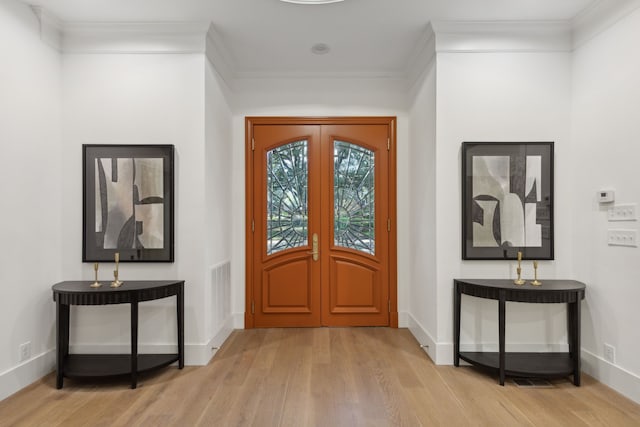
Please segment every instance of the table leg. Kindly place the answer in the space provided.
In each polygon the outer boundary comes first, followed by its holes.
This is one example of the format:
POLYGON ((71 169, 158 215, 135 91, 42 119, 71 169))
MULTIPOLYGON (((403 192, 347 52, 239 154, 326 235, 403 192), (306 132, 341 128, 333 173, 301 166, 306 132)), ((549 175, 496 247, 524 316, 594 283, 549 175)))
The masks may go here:
POLYGON ((569 349, 570 356, 573 363, 573 377, 575 386, 580 386, 581 378, 580 380, 581 362, 580 354, 581 342, 581 302, 579 298, 575 302, 567 303, 567 309, 568 317, 567 321, 569 349))
POLYGON ((56 302, 56 388, 60 390, 63 386, 64 370, 65 359, 68 357, 69 341, 69 325, 70 309, 69 305, 63 304, 58 299, 56 302))
POLYGON ((500 291, 499 296, 499 379, 500 385, 504 386, 505 380, 505 318, 506 296, 504 291, 500 291))
POLYGON ((131 372, 131 388, 134 389, 137 387, 137 370, 138 348, 138 305, 137 296, 132 298, 131 305, 131 372))
POLYGON ((454 366, 458 367, 460 358, 459 352, 460 340, 460 331, 461 309, 461 294, 458 283, 454 281, 454 342, 454 366))
POLYGON ((180 286, 179 291, 177 295, 177 311, 178 345, 179 365, 179 369, 182 369, 184 366, 184 282, 180 286))
POLYGON ((571 359, 573 360, 575 353, 575 336, 574 332, 575 316, 574 308, 572 303, 566 303, 567 321, 567 331, 569 354, 571 359))

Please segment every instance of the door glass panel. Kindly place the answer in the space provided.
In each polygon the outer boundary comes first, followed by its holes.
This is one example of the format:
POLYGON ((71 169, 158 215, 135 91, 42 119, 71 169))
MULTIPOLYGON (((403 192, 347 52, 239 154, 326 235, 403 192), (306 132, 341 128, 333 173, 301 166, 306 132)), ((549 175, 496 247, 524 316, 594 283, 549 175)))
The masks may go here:
POLYGON ((334 245, 340 246, 365 252, 369 254, 375 254, 375 200, 374 183, 375 161, 374 152, 357 145, 341 141, 334 141, 334 245))
POLYGON ((267 153, 267 255, 291 248, 306 246, 308 241, 308 200, 307 196, 308 168, 307 141, 301 140, 278 147, 267 153))

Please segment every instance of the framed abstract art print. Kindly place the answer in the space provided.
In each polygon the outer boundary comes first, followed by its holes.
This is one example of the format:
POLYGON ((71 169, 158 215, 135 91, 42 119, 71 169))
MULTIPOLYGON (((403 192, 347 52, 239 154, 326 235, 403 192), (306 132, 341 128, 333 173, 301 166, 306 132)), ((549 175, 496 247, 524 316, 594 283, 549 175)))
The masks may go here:
POLYGON ((553 142, 463 142, 462 147, 462 259, 470 260, 516 259, 518 251, 522 252, 523 259, 550 260, 554 258, 554 235, 553 214, 554 210, 553 185, 553 142))
POLYGON ((84 144, 83 149, 83 262, 112 261, 118 252, 121 262, 174 262, 174 145, 90 145, 84 144))

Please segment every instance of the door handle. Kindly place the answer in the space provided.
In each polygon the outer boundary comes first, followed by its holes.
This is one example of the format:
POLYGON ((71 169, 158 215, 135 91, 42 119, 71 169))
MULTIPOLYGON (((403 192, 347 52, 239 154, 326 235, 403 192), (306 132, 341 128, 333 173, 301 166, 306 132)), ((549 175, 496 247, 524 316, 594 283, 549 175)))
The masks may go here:
POLYGON ((314 233, 312 237, 312 251, 311 251, 307 253, 312 255, 313 261, 318 261, 319 257, 318 242, 318 237, 317 233, 314 233))

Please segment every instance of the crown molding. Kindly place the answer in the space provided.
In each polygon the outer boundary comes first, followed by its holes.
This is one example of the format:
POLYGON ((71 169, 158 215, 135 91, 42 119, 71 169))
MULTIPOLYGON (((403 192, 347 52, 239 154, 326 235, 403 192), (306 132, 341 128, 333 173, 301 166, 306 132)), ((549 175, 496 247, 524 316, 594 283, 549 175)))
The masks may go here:
POLYGON ((454 52, 462 53, 467 52, 566 52, 571 51, 571 27, 569 21, 436 21, 431 24, 435 35, 435 49, 437 53, 454 52))
POLYGON ((58 51, 62 51, 62 22, 57 17, 50 13, 45 9, 39 6, 29 6, 38 19, 40 35, 41 40, 58 51))
POLYGON ((403 71, 294 71, 263 71, 257 70, 255 71, 240 71, 235 74, 235 77, 240 80, 268 80, 289 79, 293 80, 316 79, 339 80, 361 79, 364 80, 403 80, 407 77, 403 71))
POLYGON ((210 24, 206 34, 205 55, 210 63, 226 84, 228 88, 233 88, 233 83, 236 77, 236 71, 235 62, 232 56, 224 43, 224 39, 220 33, 215 28, 213 24, 210 24))
POLYGON ((420 39, 414 48, 406 67, 405 78, 407 82, 408 91, 416 85, 421 79, 420 78, 429 67, 429 66, 436 56, 436 37, 432 25, 428 24, 423 33, 420 39))
POLYGON ((63 53, 205 53, 206 34, 210 24, 201 22, 173 22, 137 23, 83 22, 85 23, 63 23, 62 49, 63 53))
POLYGON ((212 24, 203 22, 63 22, 40 6, 31 7, 39 22, 40 37, 44 42, 63 53, 204 53, 213 67, 228 87, 232 89, 236 87, 279 80, 354 81, 380 82, 385 81, 394 86, 403 83, 407 91, 414 87, 439 53, 542 52, 570 52, 587 42, 640 7, 640 0, 595 0, 591 6, 570 21, 435 21, 426 26, 406 64, 401 69, 376 71, 325 72, 240 70, 225 43, 224 38, 212 24))
POLYGON ((578 15, 571 21, 573 32, 572 48, 577 49, 640 7, 640 0, 597 0, 588 8, 578 15))

